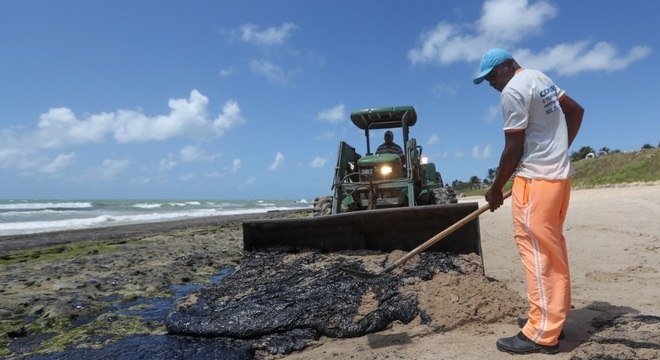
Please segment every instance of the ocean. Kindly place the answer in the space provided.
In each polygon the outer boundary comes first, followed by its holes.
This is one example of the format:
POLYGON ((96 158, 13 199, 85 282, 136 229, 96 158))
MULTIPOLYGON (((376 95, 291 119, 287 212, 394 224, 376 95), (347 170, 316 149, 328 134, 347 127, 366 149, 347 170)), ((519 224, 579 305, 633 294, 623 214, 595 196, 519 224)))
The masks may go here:
POLYGON ((277 210, 311 209, 312 203, 304 200, 113 200, 0 200, 0 236, 14 235, 111 226, 187 219, 214 216, 260 213, 277 210))

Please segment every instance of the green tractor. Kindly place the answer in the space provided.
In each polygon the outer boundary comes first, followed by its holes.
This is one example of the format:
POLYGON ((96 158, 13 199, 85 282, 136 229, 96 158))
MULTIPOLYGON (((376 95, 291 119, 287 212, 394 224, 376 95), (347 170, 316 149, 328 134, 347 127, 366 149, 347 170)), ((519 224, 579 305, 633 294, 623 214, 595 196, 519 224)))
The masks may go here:
POLYGON ((317 197, 314 202, 313 216, 321 216, 355 211, 403 207, 452 204, 457 202, 454 192, 443 184, 442 178, 434 163, 430 163, 422 155, 422 147, 418 145, 416 139, 409 137, 409 129, 417 122, 417 114, 413 106, 399 106, 383 108, 357 110, 352 112, 350 117, 353 124, 364 131, 366 142, 366 152, 364 156, 360 155, 355 148, 343 141, 340 142, 332 187, 333 195, 317 197), (405 146, 403 157, 396 154, 373 154, 370 139, 371 130, 400 128, 405 146))
MULTIPOLYGON (((409 129, 417 122, 417 114, 412 106, 359 110, 351 113, 351 120, 366 135, 366 151, 363 156, 345 142, 340 142, 332 189, 333 195, 316 198, 311 216, 270 219, 247 220, 243 222, 243 242, 245 251, 283 247, 292 251, 298 249, 317 249, 327 252, 363 249, 385 251, 401 250, 409 251, 478 210, 478 202, 457 202, 453 192, 444 186, 439 173, 434 165, 423 160, 422 149, 414 138, 409 138, 409 129), (404 142, 403 156, 392 154, 373 154, 369 139, 372 130, 401 128, 404 142)), ((481 255, 479 222, 477 217, 431 247, 427 251, 448 251, 464 254, 474 253, 481 255)))

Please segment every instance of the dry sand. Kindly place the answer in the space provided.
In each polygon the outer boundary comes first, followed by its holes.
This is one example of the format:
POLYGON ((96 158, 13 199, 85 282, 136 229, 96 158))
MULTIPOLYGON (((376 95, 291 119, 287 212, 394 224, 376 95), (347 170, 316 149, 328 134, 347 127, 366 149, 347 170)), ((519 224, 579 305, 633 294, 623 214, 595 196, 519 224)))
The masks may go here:
MULTIPOLYGON (((614 187, 573 191, 569 212, 565 227, 571 269, 573 308, 565 327, 566 338, 560 342, 561 352, 552 359, 591 358, 598 354, 611 358, 630 358, 631 354, 610 349, 584 348, 583 344, 593 335, 592 319, 619 313, 637 313, 659 316, 660 310, 660 185, 614 187)), ((519 329, 514 320, 472 326, 468 324, 446 332, 415 323, 394 325, 390 330, 363 337, 350 339, 321 339, 319 346, 285 357, 291 359, 508 359, 512 356, 498 351, 494 345, 498 337, 514 335, 519 329)), ((513 239, 509 200, 495 213, 485 213, 480 219, 484 263, 486 275, 503 283, 510 289, 519 293, 522 298, 526 297, 523 275, 513 239)), ((533 354, 516 357, 522 359, 546 359, 548 355, 533 354)), ((459 200, 484 203, 482 197, 459 200)), ((641 352, 636 356, 648 358, 660 350, 648 354, 641 352)), ((655 325, 653 330, 656 344, 660 336, 655 325)))

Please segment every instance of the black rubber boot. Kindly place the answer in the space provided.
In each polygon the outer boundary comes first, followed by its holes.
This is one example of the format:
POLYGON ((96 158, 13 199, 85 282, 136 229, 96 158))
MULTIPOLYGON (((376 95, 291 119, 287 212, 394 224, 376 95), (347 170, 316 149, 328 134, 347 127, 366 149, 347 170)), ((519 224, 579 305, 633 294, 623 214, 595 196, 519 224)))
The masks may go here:
POLYGON ((558 353, 560 349, 558 344, 553 346, 548 346, 537 344, 528 339, 521 331, 517 335, 510 337, 502 338, 498 339, 496 343, 498 350, 514 354, 529 354, 533 353, 554 354, 558 353))

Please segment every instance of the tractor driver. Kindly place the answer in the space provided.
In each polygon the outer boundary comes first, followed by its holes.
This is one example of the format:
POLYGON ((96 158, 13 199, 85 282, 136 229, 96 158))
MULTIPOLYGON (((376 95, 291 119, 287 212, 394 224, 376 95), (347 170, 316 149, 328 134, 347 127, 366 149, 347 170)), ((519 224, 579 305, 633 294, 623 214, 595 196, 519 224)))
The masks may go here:
POLYGON ((400 156, 403 166, 405 166, 405 158, 404 153, 401 147, 393 141, 393 132, 389 130, 384 133, 384 143, 379 146, 376 151, 376 154, 396 154, 400 156))

